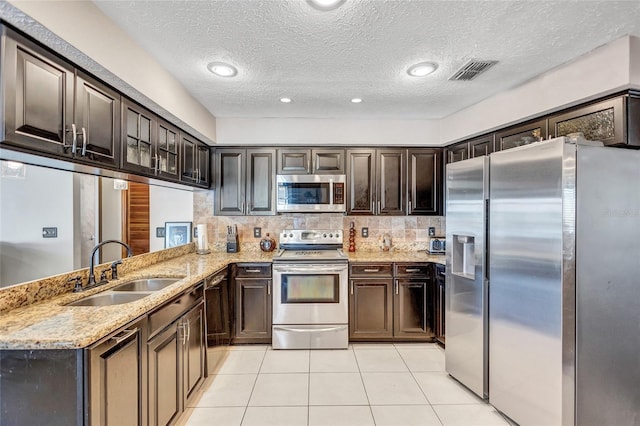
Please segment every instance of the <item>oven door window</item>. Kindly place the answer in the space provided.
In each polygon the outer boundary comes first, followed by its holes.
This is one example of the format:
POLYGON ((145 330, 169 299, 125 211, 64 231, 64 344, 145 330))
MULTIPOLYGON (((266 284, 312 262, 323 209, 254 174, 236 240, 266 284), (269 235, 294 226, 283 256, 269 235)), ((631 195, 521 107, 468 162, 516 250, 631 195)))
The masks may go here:
POLYGON ((281 304, 328 303, 339 303, 339 275, 335 274, 319 275, 304 275, 286 274, 282 276, 281 287, 282 291, 281 304))
POLYGON ((318 182, 310 183, 294 183, 289 182, 285 183, 279 183, 280 188, 280 192, 286 194, 283 201, 287 204, 292 205, 310 205, 331 204, 330 195, 330 183, 322 183, 318 182))

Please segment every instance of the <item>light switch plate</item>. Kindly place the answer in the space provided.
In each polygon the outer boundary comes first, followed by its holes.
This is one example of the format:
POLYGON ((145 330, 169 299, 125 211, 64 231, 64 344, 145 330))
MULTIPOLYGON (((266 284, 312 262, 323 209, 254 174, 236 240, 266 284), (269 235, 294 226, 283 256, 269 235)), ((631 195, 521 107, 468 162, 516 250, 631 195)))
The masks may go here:
POLYGON ((253 230, 253 234, 254 238, 260 238, 261 236, 261 227, 254 227, 253 230))
POLYGON ((165 228, 163 227, 156 227, 156 237, 159 238, 164 238, 165 236, 165 228))
POLYGON ((428 227, 428 236, 433 237, 435 237, 436 234, 435 227, 428 227))
POLYGON ((42 234, 43 238, 57 238, 57 232, 58 228, 56 227, 43 227, 42 230, 42 234))
POLYGON ((368 238, 369 234, 369 232, 368 227, 362 227, 361 232, 361 236, 364 238, 368 238))

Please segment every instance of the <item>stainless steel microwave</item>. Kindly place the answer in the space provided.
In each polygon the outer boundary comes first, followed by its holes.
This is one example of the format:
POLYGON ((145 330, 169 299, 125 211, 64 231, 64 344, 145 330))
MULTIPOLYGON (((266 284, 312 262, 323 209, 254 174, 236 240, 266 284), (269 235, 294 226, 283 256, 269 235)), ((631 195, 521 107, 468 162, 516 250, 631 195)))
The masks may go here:
POLYGON ((346 180, 346 175, 277 175, 277 212, 346 212, 345 192, 346 180))

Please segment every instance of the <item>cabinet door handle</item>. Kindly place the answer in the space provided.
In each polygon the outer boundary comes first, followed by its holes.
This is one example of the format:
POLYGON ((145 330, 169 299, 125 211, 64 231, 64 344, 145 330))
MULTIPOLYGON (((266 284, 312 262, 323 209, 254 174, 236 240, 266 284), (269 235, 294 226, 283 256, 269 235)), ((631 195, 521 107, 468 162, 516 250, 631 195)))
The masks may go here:
POLYGON ((380 269, 378 268, 367 268, 363 269, 363 272, 371 273, 375 273, 380 271, 380 269))
POLYGON ((380 214, 381 212, 381 201, 378 201, 377 204, 377 210, 376 214, 380 214))
POLYGON ((418 268, 408 268, 404 270, 406 271, 404 272, 410 273, 414 273, 422 271, 418 268))
POLYGON ((190 340, 190 323, 186 318, 185 322, 187 327, 187 336, 185 340, 185 344, 188 344, 190 340))
POLYGON ((412 201, 410 200, 408 200, 408 211, 409 213, 412 212, 412 201))
POLYGON ((267 286, 267 294, 270 295, 271 295, 271 280, 269 280, 267 286))
POLYGON ((354 282, 355 281, 351 280, 350 285, 350 294, 353 295, 354 293, 354 282))
POLYGON ((119 334, 111 338, 115 343, 115 344, 119 344, 125 341, 138 332, 137 328, 132 330, 125 329, 119 334))
POLYGON ((399 293, 399 284, 398 280, 395 280, 395 294, 398 295, 399 293))
POLYGON ((72 140, 71 153, 75 155, 77 148, 77 128, 74 122, 71 125, 72 140))
POLYGON ((250 273, 260 273, 261 271, 261 269, 245 269, 245 272, 250 273))
POLYGON ((243 200, 241 207, 241 212, 244 213, 245 213, 245 203, 243 200))
POLYGON ((88 142, 87 139, 87 135, 85 127, 84 128, 83 126, 81 131, 83 136, 83 145, 82 149, 81 156, 85 156, 86 154, 87 146, 88 142))

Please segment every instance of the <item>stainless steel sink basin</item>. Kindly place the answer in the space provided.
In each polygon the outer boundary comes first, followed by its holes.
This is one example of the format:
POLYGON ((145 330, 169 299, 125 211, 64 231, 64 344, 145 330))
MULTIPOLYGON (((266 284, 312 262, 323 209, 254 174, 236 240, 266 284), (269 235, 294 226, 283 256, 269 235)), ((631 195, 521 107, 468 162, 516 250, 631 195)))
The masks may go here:
POLYGON ((67 306, 106 306, 123 304, 132 302, 148 296, 148 294, 136 293, 137 294, 117 293, 107 293, 105 294, 100 294, 84 298, 68 304, 67 306))
POLYGON ((120 292, 139 292, 159 291, 180 280, 182 278, 150 278, 148 279, 140 279, 129 282, 118 286, 112 289, 113 291, 120 292))

